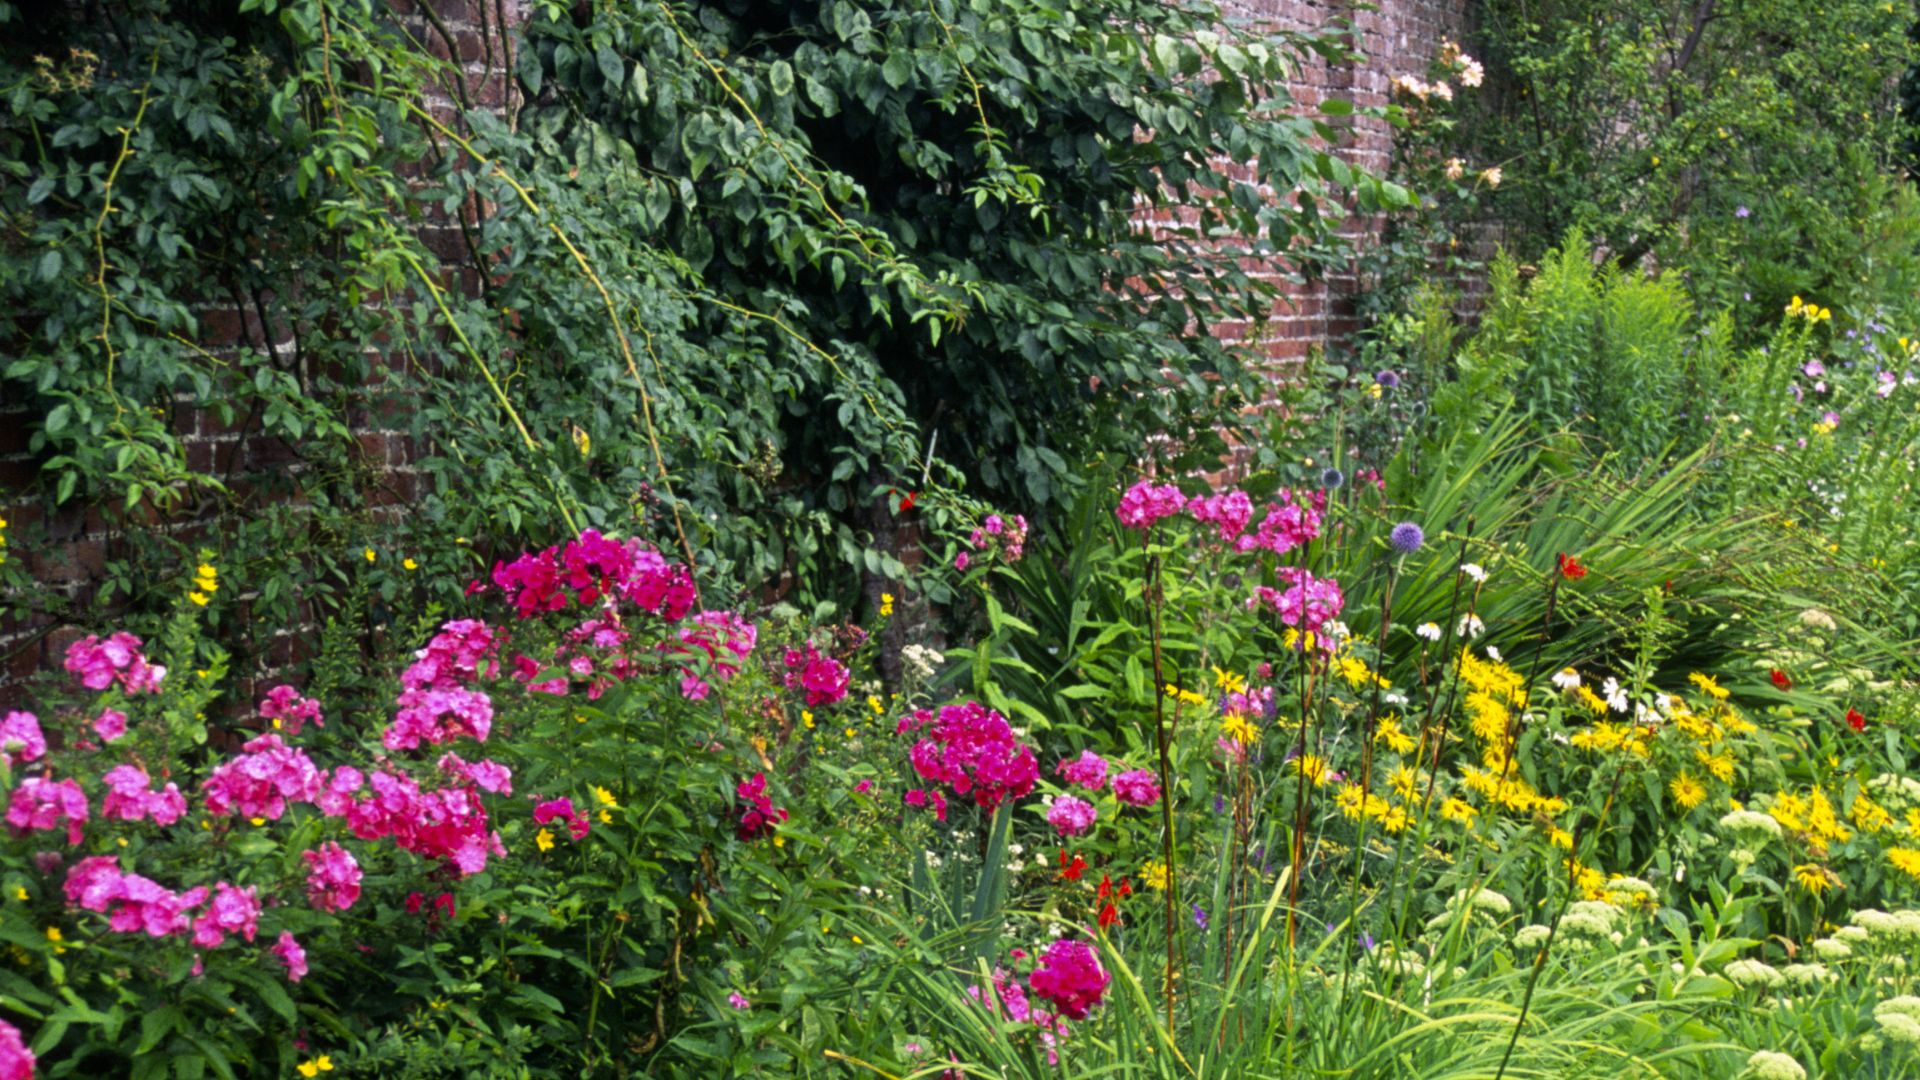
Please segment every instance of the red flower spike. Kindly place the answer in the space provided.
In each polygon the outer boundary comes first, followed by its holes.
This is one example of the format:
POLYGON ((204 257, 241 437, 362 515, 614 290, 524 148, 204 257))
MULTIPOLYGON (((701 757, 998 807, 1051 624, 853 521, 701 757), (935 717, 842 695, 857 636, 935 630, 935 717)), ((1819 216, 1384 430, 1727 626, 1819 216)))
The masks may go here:
POLYGON ((1779 669, 1771 669, 1770 674, 1771 682, 1776 688, 1783 691, 1790 690, 1793 684, 1791 678, 1783 671, 1779 669))
POLYGON ((1118 893, 1123 898, 1132 895, 1132 890, 1130 884, 1130 879, 1123 879, 1119 886, 1118 893))
POLYGON ((1060 854, 1060 861, 1063 868, 1059 875, 1062 880, 1071 881, 1079 881, 1086 867, 1084 860, 1078 855, 1074 855, 1069 863, 1066 851, 1063 849, 1060 854))
POLYGON ((1109 901, 1101 909, 1097 918, 1099 928, 1106 929, 1120 920, 1116 907, 1109 901))
POLYGON ((917 498, 918 492, 911 492, 902 499, 899 508, 899 512, 903 513, 913 510, 917 498))
POLYGON ((1097 897, 1101 900, 1106 901, 1112 895, 1113 886, 1109 875, 1103 874, 1102 878, 1097 890, 1097 897))
POLYGON ((1580 564, 1578 557, 1562 553, 1557 556, 1560 573, 1568 580, 1576 580, 1584 577, 1588 572, 1588 568, 1580 564))
POLYGON ((1849 727, 1856 732, 1861 732, 1865 730, 1866 724, 1866 717, 1856 709, 1848 708, 1846 715, 1846 721, 1849 727))

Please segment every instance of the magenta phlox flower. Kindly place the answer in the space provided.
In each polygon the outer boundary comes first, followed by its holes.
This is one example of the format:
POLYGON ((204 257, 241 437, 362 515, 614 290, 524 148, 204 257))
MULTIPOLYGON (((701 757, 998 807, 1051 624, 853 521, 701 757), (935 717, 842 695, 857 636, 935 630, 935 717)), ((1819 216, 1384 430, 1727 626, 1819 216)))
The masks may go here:
POLYGON ((1151 770, 1141 769, 1120 773, 1112 779, 1112 788, 1116 798, 1123 803, 1137 807, 1149 807, 1158 802, 1162 793, 1157 777, 1151 770))
POLYGON ((303 751, 286 745, 277 733, 268 733, 243 744, 244 752, 218 765, 203 786, 205 807, 218 816, 236 812, 244 817, 276 820, 283 816, 289 804, 316 801, 323 787, 323 776, 303 751))
POLYGON ((306 952, 290 932, 282 931, 276 942, 269 950, 272 954, 280 958, 287 968, 287 977, 290 982, 298 983, 309 973, 306 952))
POLYGON ((259 705, 259 712, 261 716, 270 720, 278 720, 289 735, 298 735, 305 724, 311 722, 317 727, 324 727, 324 720, 319 702, 301 696, 294 687, 282 684, 271 689, 259 705))
POLYGON ((1060 837, 1076 837, 1084 834, 1093 827, 1097 819, 1097 810, 1091 803, 1074 796, 1065 795, 1054 798, 1046 814, 1047 821, 1054 826, 1060 837))
POLYGON ((90 818, 90 805, 84 790, 71 778, 55 781, 42 777, 30 777, 21 781, 11 794, 5 821, 19 833, 56 830, 64 825, 69 845, 79 845, 84 835, 83 826, 90 818))
POLYGON ((1056 769, 1056 774, 1064 778, 1067 783, 1092 791, 1098 791, 1106 785, 1109 763, 1094 750, 1084 750, 1077 759, 1060 761, 1056 769))
POLYGON ((0 722, 0 756, 10 768, 44 757, 47 747, 45 738, 37 718, 34 714, 22 711, 9 711, 0 722))
POLYGON ((1186 499, 1176 484, 1156 486, 1147 479, 1140 479, 1124 493, 1116 510, 1116 514, 1123 527, 1145 530, 1158 520, 1180 513, 1186 507, 1186 499))
POLYGON ((1100 964, 1095 950, 1086 942, 1062 939, 1050 944, 1042 955, 1038 966, 1027 981, 1035 994, 1052 1004, 1060 1015, 1076 1020, 1085 1019, 1092 1009, 1102 1002, 1111 979, 1100 964))
POLYGON ((946 785, 956 796, 971 796, 979 807, 991 809, 1008 800, 1021 798, 1031 792, 1038 778, 1038 766, 1032 750, 1019 742, 1004 716, 976 702, 944 706, 909 753, 915 771, 926 780, 946 785))
POLYGON ((1221 543, 1234 544, 1245 531, 1253 515, 1253 507, 1249 496, 1238 488, 1205 496, 1196 496, 1187 502, 1187 510, 1197 521, 1214 524, 1221 543))
POLYGON ((185 815, 186 801, 176 784, 170 782, 160 791, 151 791, 149 774, 136 765, 122 764, 107 771, 102 778, 109 790, 101 802, 101 817, 108 820, 140 821, 150 818, 159 826, 171 825, 185 815))
POLYGON ((165 667, 149 664, 141 651, 142 639, 123 631, 114 633, 104 640, 92 634, 71 643, 64 658, 64 669, 74 675, 87 690, 103 691, 117 682, 128 694, 157 693, 166 672, 165 667))
POLYGON ((1331 578, 1318 578, 1301 568, 1284 567, 1275 572, 1281 587, 1258 586, 1246 605, 1250 609, 1266 606, 1276 612, 1283 623, 1317 635, 1327 622, 1338 617, 1344 605, 1344 596, 1337 582, 1331 578))
POLYGON ((301 857, 308 867, 307 892, 310 905, 320 911, 344 912, 352 907, 361 894, 362 871, 353 855, 336 842, 328 841, 318 848, 302 851, 301 857))

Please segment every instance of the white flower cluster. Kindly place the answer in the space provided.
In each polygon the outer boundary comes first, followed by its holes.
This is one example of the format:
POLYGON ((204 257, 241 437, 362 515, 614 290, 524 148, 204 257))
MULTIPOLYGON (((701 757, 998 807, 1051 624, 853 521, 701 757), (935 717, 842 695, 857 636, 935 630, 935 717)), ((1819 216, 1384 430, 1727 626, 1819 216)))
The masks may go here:
POLYGON ((1747 988, 1775 989, 1785 983, 1785 976, 1777 969, 1759 960, 1742 958, 1729 962, 1722 971, 1723 975, 1737 986, 1747 988))
POLYGON ((1880 1028, 1880 1034, 1887 1040, 1911 1046, 1920 1045, 1920 997, 1901 995, 1878 1003, 1874 1009, 1874 1017, 1880 1028))
POLYGON ((910 644, 903 647, 901 657, 907 673, 920 680, 930 679, 945 660, 944 655, 934 648, 918 644, 910 644))
POLYGON ((1753 1053, 1748 1060, 1745 1075, 1749 1075, 1755 1080, 1806 1080, 1807 1075, 1804 1069, 1793 1056, 1773 1051, 1760 1050, 1753 1053))

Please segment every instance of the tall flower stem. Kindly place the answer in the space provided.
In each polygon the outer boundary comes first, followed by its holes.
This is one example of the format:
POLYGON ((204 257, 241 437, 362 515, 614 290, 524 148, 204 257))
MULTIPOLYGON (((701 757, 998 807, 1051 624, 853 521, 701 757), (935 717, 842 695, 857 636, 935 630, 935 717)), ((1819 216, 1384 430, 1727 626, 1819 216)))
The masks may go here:
POLYGON ((1174 1030, 1175 993, 1177 876, 1175 867, 1170 754, 1170 735, 1165 717, 1161 637, 1161 626, 1164 598, 1161 587, 1162 566, 1159 556, 1151 550, 1151 533, 1151 528, 1142 534, 1147 563, 1144 594, 1149 616, 1155 724, 1162 811, 1162 859, 1167 875, 1165 895, 1165 935, 1167 951, 1164 984, 1168 1033, 1174 1030))

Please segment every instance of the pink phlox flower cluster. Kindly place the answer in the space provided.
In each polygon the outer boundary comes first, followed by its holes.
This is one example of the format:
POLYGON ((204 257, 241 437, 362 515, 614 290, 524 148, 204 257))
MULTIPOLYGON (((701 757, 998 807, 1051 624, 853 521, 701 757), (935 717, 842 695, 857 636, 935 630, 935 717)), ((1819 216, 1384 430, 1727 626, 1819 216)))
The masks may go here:
POLYGON ((63 888, 69 906, 108 915, 109 927, 115 933, 145 932, 150 937, 163 938, 187 933, 191 926, 188 914, 207 900, 208 891, 204 886, 176 893, 140 875, 124 873, 113 856, 92 856, 81 860, 69 871, 63 888))
POLYGON ((362 872, 352 854, 336 842, 328 841, 318 848, 303 851, 301 857, 308 867, 307 894, 311 907, 321 911, 344 912, 352 907, 361 894, 362 872))
POLYGON ((330 817, 346 817, 354 805, 355 797, 364 784, 365 778, 361 771, 351 766, 342 765, 331 771, 322 773, 323 787, 314 800, 322 813, 330 817))
POLYGON ((365 840, 391 838, 398 847, 423 857, 447 859, 464 877, 484 871, 489 855, 506 855, 498 834, 489 830, 487 814, 476 792, 469 788, 454 787, 423 792, 412 778, 377 770, 368 780, 372 793, 349 806, 345 819, 356 837, 365 840))
POLYGON ((150 790, 150 776, 136 765, 122 764, 107 771, 101 779, 109 788, 101 803, 102 819, 135 821, 151 818, 156 825, 167 826, 177 821, 186 813, 186 801, 176 784, 168 782, 163 790, 150 790))
POLYGON ((512 661, 513 668, 512 677, 525 685, 529 692, 565 696, 570 688, 566 675, 557 675, 535 682, 536 677, 545 669, 539 662, 523 654, 517 654, 512 661))
POLYGON ((269 951, 281 959, 287 969, 287 977, 290 982, 299 983, 309 971, 305 950, 290 932, 282 931, 275 944, 269 951))
POLYGON ((270 720, 279 720, 289 735, 298 735, 304 725, 309 722, 318 727, 324 727, 324 720, 319 702, 301 696, 294 687, 282 684, 270 690, 259 706, 259 715, 270 720))
POLYGON ((1103 1000, 1111 978, 1103 969, 1093 948, 1083 941, 1062 939, 1052 942, 1041 956, 1038 966, 1027 981, 1034 993, 1052 1004, 1060 1015, 1081 1021, 1103 1000))
POLYGON ((845 665, 819 651, 812 642, 806 642, 803 649, 788 648, 783 655, 784 683, 787 689, 804 689, 806 703, 810 708, 838 703, 846 697, 850 689, 851 673, 845 665))
POLYGON ((1157 803, 1162 794, 1158 779, 1152 771, 1143 769, 1119 773, 1112 779, 1112 788, 1116 798, 1121 802, 1136 807, 1149 807, 1157 803))
POLYGON ((1326 498, 1324 492, 1314 492, 1306 496, 1282 487, 1276 494, 1277 501, 1269 503, 1267 514, 1253 534, 1239 536, 1234 542, 1235 550, 1244 553, 1261 549, 1282 555, 1318 537, 1323 520, 1326 498))
POLYGON ((70 644, 64 660, 64 669, 75 675, 86 689, 100 691, 118 682, 127 693, 157 693, 167 671, 163 666, 149 664, 141 651, 143 642, 136 636, 123 631, 114 633, 104 640, 91 634, 70 644))
POLYGON ((1045 817, 1061 837, 1073 837, 1083 835, 1095 824, 1098 815, 1095 807, 1091 803, 1074 796, 1064 795, 1054 798, 1045 817))
POLYGON ((426 646, 415 652, 415 661, 402 673, 401 682, 404 690, 456 689, 493 674, 503 637, 482 620, 464 619, 446 622, 426 646))
POLYGON ((261 908, 255 887, 237 888, 223 880, 216 883, 208 908, 193 920, 192 943, 201 948, 209 949, 219 947, 229 934, 238 934, 250 943, 254 940, 261 908))
POLYGON ((1057 1040, 1066 1038, 1070 1032, 1066 1021, 1058 1016, 1033 1008, 1026 994, 1009 971, 996 967, 993 972, 991 987, 969 986, 966 994, 997 1018, 1003 1016, 1015 1023, 1031 1023, 1039 1028, 1042 1044, 1047 1047, 1049 1064, 1058 1065, 1057 1040))
POLYGON ((55 781, 41 777, 31 777, 21 781, 12 793, 6 815, 6 822, 19 832, 50 831, 65 825, 69 845, 78 845, 83 837, 83 825, 90 817, 90 807, 85 791, 71 778, 55 781))
POLYGON ((1269 685, 1244 691, 1230 691, 1223 696, 1221 704, 1222 715, 1265 716, 1270 711, 1275 691, 1273 687, 1269 685))
MULTIPOLYGON (((755 625, 732 612, 719 610, 704 610, 693 616, 692 625, 679 630, 678 641, 663 642, 656 648, 665 653, 690 655, 696 649, 706 653, 711 662, 710 672, 723 682, 732 678, 755 646, 758 634, 755 625)), ((711 691, 710 685, 692 666, 682 668, 681 692, 688 700, 704 700, 711 691)))
MULTIPOLYGON (((998 556, 1002 561, 1009 564, 1017 562, 1022 558, 1029 532, 1029 524, 1023 515, 1014 514, 1010 520, 1001 514, 988 514, 981 526, 973 530, 967 541, 968 547, 988 557, 998 556)), ((967 565, 963 563, 957 567, 964 571, 967 565)), ((961 557, 971 561, 965 552, 961 557)))
POLYGON ((1284 624, 1299 628, 1308 633, 1318 634, 1327 622, 1338 617, 1344 605, 1344 596, 1337 582, 1330 578, 1318 578, 1300 567, 1283 567, 1275 573, 1282 587, 1258 586, 1246 605, 1250 610, 1264 605, 1272 608, 1284 624))
POLYGON ((1252 502, 1246 493, 1237 488, 1228 491, 1205 496, 1196 496, 1187 503, 1187 510, 1198 522, 1215 524, 1221 543, 1234 544, 1245 531, 1253 514, 1252 502))
POLYGON ((437 763, 438 770, 448 776, 464 780, 491 794, 512 795, 511 770, 506 766, 487 759, 469 763, 455 753, 449 752, 441 757, 437 763))
POLYGON ((906 805, 917 808, 926 808, 929 804, 933 806, 937 820, 945 822, 947 814, 947 801, 944 794, 937 790, 910 788, 903 793, 903 800, 906 805))
POLYGON ((771 799, 766 793, 766 779, 764 773, 755 773, 753 777, 737 782, 736 795, 739 801, 740 817, 736 832, 742 841, 751 841, 773 833, 789 816, 787 810, 773 806, 771 799))
POLYGON ((1085 749, 1077 759, 1060 761, 1056 769, 1056 774, 1064 778, 1067 783, 1092 791, 1098 791, 1106 785, 1109 763, 1095 751, 1085 749))
POLYGON ((1136 529, 1148 529, 1155 521, 1181 512, 1186 507, 1186 499, 1176 484, 1156 486, 1143 477, 1124 493, 1116 510, 1117 517, 1123 526, 1136 529))
POLYGON ((37 1058, 27 1047, 18 1029, 0 1019, 0 1080, 32 1080, 37 1058))
POLYGON ((125 713, 111 708, 105 708, 92 723, 92 728, 103 742, 110 743, 122 737, 126 733, 128 719, 125 713))
POLYGON ((538 553, 524 553, 511 563, 496 563, 491 579, 507 594, 521 619, 564 609, 571 601, 589 607, 612 595, 672 622, 684 617, 694 602, 695 594, 691 576, 683 566, 669 565, 660 555, 635 540, 616 542, 589 528, 562 548, 552 547, 538 553))
POLYGON ((324 786, 324 776, 302 750, 287 746, 277 733, 266 733, 244 744, 242 753, 216 767, 203 786, 205 808, 216 816, 237 812, 243 817, 276 820, 283 816, 290 803, 316 802, 324 786))
POLYGON ((978 806, 991 809, 1007 800, 1021 798, 1031 792, 1040 772, 1032 750, 1018 741, 1004 716, 976 702, 943 707, 924 735, 910 750, 911 763, 922 778, 947 785, 957 796, 971 795, 978 806))
POLYGON ((491 699, 485 692, 463 688, 443 689, 424 688, 405 690, 396 701, 399 707, 393 720, 383 732, 382 743, 389 750, 397 751, 417 748, 423 743, 438 745, 466 736, 483 743, 490 735, 493 710, 491 699))
POLYGON ((564 797, 538 803, 532 817, 537 825, 545 826, 556 820, 562 820, 567 823, 568 831, 572 839, 577 841, 582 839, 589 833, 591 826, 587 818, 576 811, 571 798, 564 797))
POLYGON ((22 711, 10 711, 0 721, 0 756, 10 768, 44 757, 47 747, 45 738, 37 718, 34 714, 22 711))

